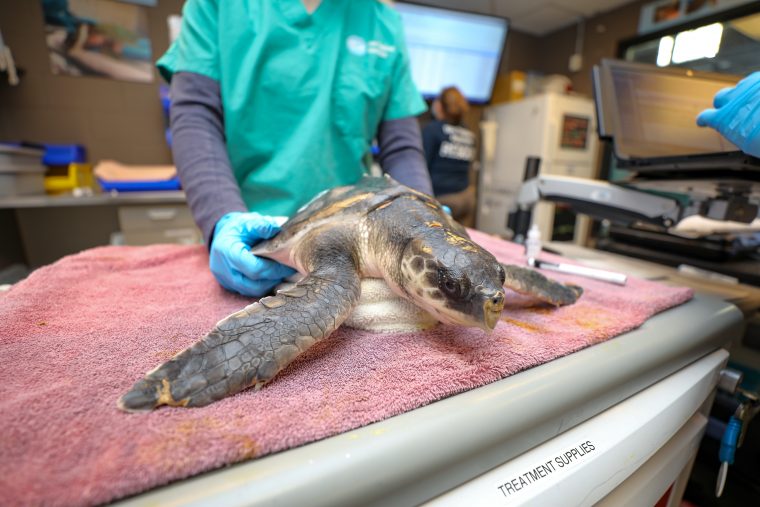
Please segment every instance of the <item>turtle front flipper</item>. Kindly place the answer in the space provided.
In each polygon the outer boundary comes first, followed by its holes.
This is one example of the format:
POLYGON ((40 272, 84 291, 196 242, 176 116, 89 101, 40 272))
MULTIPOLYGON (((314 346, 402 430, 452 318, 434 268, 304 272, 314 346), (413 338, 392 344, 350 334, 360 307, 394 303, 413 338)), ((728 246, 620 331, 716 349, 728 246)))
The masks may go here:
POLYGON ((203 406, 252 386, 260 386, 267 382, 313 344, 329 336, 349 315, 360 295, 360 280, 352 260, 333 255, 328 264, 320 266, 290 289, 278 292, 275 296, 267 297, 220 321, 212 331, 199 341, 149 373, 118 401, 118 407, 125 411, 147 411, 162 405, 195 407, 203 406))
POLYGON ((563 284, 554 280, 549 279, 537 271, 530 269, 514 265, 501 264, 505 271, 506 277, 503 285, 519 293, 529 295, 535 297, 540 300, 556 306, 563 306, 575 303, 583 292, 582 288, 576 285, 570 284, 563 284))

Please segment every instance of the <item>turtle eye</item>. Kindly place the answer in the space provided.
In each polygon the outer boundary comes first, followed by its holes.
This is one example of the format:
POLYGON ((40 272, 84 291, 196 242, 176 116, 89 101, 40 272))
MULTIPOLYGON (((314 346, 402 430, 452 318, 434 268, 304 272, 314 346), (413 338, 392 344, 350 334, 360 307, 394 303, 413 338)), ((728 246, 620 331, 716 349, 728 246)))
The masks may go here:
POLYGON ((439 272, 439 287, 443 292, 452 297, 459 297, 461 294, 461 286, 459 282, 451 276, 451 274, 446 270, 440 268, 439 272))
POLYGON ((459 284, 456 282, 452 280, 446 280, 444 284, 444 288, 446 292, 452 295, 454 295, 459 292, 459 284))

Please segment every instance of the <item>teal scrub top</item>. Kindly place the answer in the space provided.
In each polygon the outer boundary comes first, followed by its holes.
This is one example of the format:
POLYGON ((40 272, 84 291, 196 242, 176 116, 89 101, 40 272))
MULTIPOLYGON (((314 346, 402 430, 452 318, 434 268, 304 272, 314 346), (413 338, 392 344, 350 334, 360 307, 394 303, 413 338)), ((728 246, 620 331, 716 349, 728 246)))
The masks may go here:
POLYGON ((227 149, 233 170, 248 209, 271 215, 291 215, 303 204, 323 189, 356 182, 366 172, 370 145, 380 122, 421 114, 427 108, 412 80, 400 17, 394 9, 376 0, 324 0, 312 14, 308 14, 300 0, 188 0, 185 4, 180 35, 158 62, 159 70, 168 81, 174 72, 187 71, 205 75, 220 83, 227 149))

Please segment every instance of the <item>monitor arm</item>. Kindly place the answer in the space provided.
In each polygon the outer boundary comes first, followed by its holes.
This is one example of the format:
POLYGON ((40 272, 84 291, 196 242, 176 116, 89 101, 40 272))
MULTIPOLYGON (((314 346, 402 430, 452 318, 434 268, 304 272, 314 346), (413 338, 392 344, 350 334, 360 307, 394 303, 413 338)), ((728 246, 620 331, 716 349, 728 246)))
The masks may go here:
POLYGON ((530 225, 532 208, 540 200, 568 204, 577 212, 589 215, 597 219, 608 220, 628 226, 638 221, 657 225, 666 228, 673 227, 686 216, 699 215, 710 219, 723 221, 727 220, 749 224, 758 216, 759 205, 750 198, 752 188, 748 183, 718 184, 714 195, 706 195, 691 191, 686 199, 680 199, 658 195, 647 190, 612 184, 604 181, 557 175, 540 175, 531 177, 524 182, 518 194, 518 209, 510 226, 515 232, 516 241, 521 241, 530 225))
POLYGON ((677 200, 623 187, 603 181, 574 177, 554 175, 541 175, 525 181, 518 194, 518 208, 523 211, 528 211, 540 200, 569 204, 575 211, 601 219, 606 219, 629 225, 638 220, 666 227, 674 226, 682 217, 682 208, 677 200))

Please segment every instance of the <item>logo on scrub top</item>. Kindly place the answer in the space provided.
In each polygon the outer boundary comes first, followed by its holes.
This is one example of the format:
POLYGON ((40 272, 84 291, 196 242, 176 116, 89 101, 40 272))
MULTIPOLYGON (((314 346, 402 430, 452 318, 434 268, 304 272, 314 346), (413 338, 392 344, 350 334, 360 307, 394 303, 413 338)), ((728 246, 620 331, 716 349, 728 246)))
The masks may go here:
POLYGON ((362 37, 356 35, 352 35, 346 38, 346 46, 351 53, 357 56, 362 56, 366 54, 373 54, 385 59, 396 50, 395 46, 388 45, 376 40, 371 40, 368 42, 362 37))
POLYGON ((356 35, 350 35, 346 40, 346 44, 349 51, 354 55, 361 56, 365 54, 367 50, 367 44, 365 40, 361 37, 356 35))

